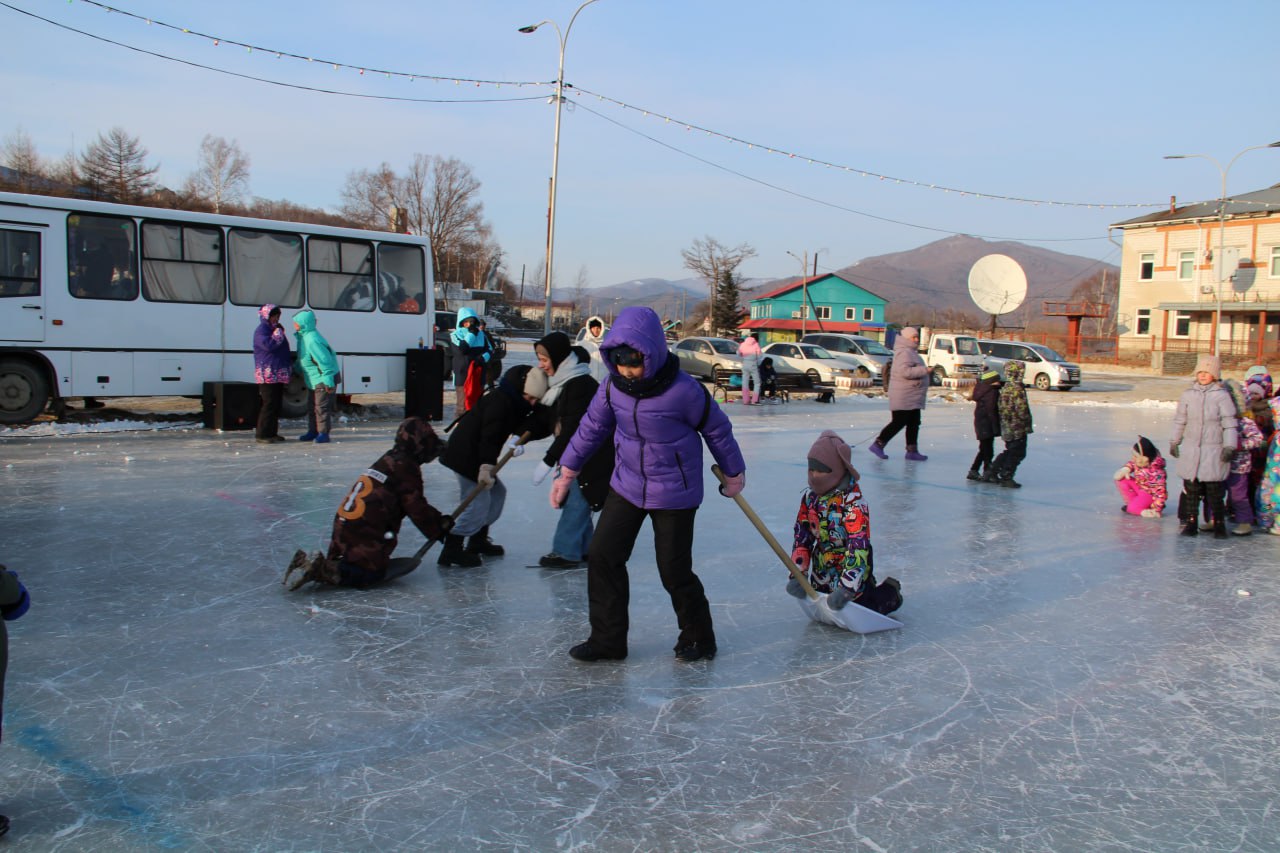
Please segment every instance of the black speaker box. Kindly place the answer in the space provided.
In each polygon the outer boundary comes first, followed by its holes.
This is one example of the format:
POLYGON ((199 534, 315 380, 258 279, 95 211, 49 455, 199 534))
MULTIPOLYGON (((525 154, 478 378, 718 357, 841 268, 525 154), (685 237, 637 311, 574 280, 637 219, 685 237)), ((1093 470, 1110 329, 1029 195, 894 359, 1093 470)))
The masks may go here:
POLYGON ((405 404, 405 417, 417 416, 436 421, 443 420, 443 352, 438 349, 406 349, 405 404))
POLYGON ((244 382, 204 382, 202 397, 202 413, 205 427, 225 431, 255 429, 260 405, 260 398, 257 384, 244 382))

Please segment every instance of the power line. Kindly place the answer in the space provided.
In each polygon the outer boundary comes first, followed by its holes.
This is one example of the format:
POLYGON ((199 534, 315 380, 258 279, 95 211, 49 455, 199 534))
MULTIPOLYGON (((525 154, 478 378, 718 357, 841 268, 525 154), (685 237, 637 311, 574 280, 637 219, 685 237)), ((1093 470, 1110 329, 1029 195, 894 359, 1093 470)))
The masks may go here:
POLYGON ((81 2, 98 8, 110 13, 119 14, 132 19, 205 40, 216 47, 225 44, 245 48, 247 52, 256 51, 275 55, 277 59, 286 58, 312 63, 318 62, 332 66, 334 70, 344 69, 356 71, 362 76, 367 72, 380 75, 389 79, 395 77, 407 79, 411 82, 417 80, 499 86, 553 85, 555 81, 502 81, 406 72, 354 65, 329 59, 311 57, 204 33, 137 14, 93 0, 81 0, 81 2))
MULTIPOLYGON (((374 100, 426 103, 495 103, 542 100, 546 95, 539 95, 503 98, 470 98, 462 99, 428 98, 368 94, 295 84, 233 71, 175 57, 145 49, 72 27, 13 6, 0 0, 0 6, 70 32, 141 54, 203 70, 270 85, 323 94, 374 100)), ((434 80, 442 80, 447 78, 427 78, 434 80)))
POLYGON ((1089 237, 1057 238, 1047 237, 1016 237, 978 234, 971 231, 957 231, 894 219, 855 209, 799 192, 752 176, 699 156, 679 148, 622 123, 584 105, 578 101, 573 101, 574 106, 618 127, 679 154, 753 183, 816 204, 889 224, 954 236, 969 236, 998 241, 1003 240, 1022 242, 1082 242, 1106 239, 1104 235, 1089 237))
MULTIPOLYGON (((965 189, 879 173, 874 170, 831 162, 777 147, 751 141, 621 101, 603 94, 565 83, 565 87, 627 110, 631 110, 723 140, 807 163, 869 178, 966 197, 1040 206, 1095 209, 1127 209, 1159 207, 1163 202, 1139 203, 1108 203, 1065 201, 1016 196, 965 189)), ((388 79, 394 78, 500 86, 552 86, 555 81, 504 81, 434 75, 360 66, 327 59, 321 59, 196 31, 189 28, 138 15, 94 0, 79 0, 102 10, 206 40, 215 46, 226 43, 252 51, 313 63, 320 62, 330 65, 336 70, 344 69, 380 75, 388 79)), ((217 69, 135 48, 59 24, 31 13, 22 12, 52 24, 95 38, 165 59, 267 83, 325 93, 377 99, 434 102, 451 102, 455 101, 366 95, 300 86, 217 69)), ((533 100, 537 98, 492 99, 495 100, 533 100)), ((22 11, 6 3, 0 4, 16 11, 22 11)), ((912 227, 924 227, 905 223, 895 223, 912 227)))

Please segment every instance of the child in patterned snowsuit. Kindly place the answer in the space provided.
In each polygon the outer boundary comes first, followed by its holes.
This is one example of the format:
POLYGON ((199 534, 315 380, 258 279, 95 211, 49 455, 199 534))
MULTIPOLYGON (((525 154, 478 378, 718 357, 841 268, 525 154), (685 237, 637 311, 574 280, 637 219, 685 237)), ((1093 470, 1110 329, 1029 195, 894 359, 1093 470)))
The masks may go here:
POLYGON ((998 405, 1001 435, 1006 447, 994 461, 993 467, 998 485, 1010 488, 1021 488, 1020 484, 1013 479, 1019 464, 1026 458, 1027 438, 1033 431, 1033 421, 1025 388, 1021 382, 1026 368, 1022 361, 1009 361, 1005 368, 1007 380, 1000 390, 998 405))
POLYGON ((1115 484, 1127 503, 1121 509, 1127 513, 1148 518, 1159 518, 1167 501, 1167 481, 1165 461, 1154 444, 1148 438, 1140 436, 1138 442, 1134 444, 1132 459, 1114 473, 1115 484))
POLYGON ((1251 533, 1256 519, 1250 485, 1253 451, 1263 446, 1264 441, 1262 433, 1254 419, 1250 415, 1248 399, 1241 386, 1233 380, 1227 379, 1223 383, 1230 393, 1237 410, 1237 449, 1230 463, 1230 472, 1225 482, 1227 516, 1235 523, 1230 532, 1236 535, 1247 535, 1251 533))
POLYGON ((1262 435, 1263 443, 1252 451, 1251 467, 1249 479, 1249 492, 1254 501, 1255 525, 1262 530, 1268 530, 1272 527, 1274 519, 1270 511, 1264 512, 1261 485, 1265 475, 1270 444, 1275 431, 1274 417, 1270 405, 1273 387, 1271 378, 1265 366, 1255 365, 1246 372, 1244 388, 1248 408, 1248 415, 1258 427, 1262 435))
MULTIPOLYGON (((804 492, 795 524, 792 560, 803 570, 814 590, 827 594, 827 602, 833 610, 841 609, 850 601, 884 614, 892 613, 902 605, 899 581, 890 577, 878 586, 873 571, 873 560, 868 507, 858 484, 859 474, 852 466, 849 445, 834 432, 826 429, 811 448, 808 457, 808 487, 804 492)), ((787 585, 788 593, 804 598, 800 583, 793 578, 787 585)))
MULTIPOLYGON (((1266 528, 1270 534, 1280 535, 1280 430, 1274 430, 1267 447, 1266 459, 1258 490, 1259 518, 1260 524, 1269 524, 1266 528)), ((1280 397, 1270 397, 1267 402, 1275 422, 1280 422, 1280 397)))

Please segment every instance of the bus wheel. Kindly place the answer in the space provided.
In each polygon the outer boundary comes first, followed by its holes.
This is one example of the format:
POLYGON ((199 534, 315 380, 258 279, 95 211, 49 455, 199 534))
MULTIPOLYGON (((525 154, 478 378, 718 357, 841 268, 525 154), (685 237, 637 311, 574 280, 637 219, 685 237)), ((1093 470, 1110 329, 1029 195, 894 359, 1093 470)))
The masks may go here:
POLYGON ((282 416, 289 418, 306 417, 308 406, 308 390, 301 376, 294 373, 282 397, 281 412, 282 416))
POLYGON ((47 381, 39 369, 27 361, 18 359, 1 359, 0 364, 0 423, 16 424, 29 422, 43 412, 49 401, 49 393, 47 381))

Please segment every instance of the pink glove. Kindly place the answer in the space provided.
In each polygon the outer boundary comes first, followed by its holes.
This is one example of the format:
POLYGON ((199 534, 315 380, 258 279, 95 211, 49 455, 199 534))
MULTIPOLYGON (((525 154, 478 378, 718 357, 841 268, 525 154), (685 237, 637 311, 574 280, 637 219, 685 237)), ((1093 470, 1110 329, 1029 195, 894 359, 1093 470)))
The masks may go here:
POLYGON ((810 554, 807 549, 797 548, 792 553, 791 558, 794 563, 801 569, 807 572, 810 564, 810 554))
POLYGON ((742 492, 745 485, 745 471, 733 476, 726 476, 723 483, 719 487, 721 494, 729 498, 734 498, 742 492))
POLYGON ((551 507, 558 509, 562 507, 567 499, 569 491, 578 475, 577 471, 561 466, 561 473, 553 483, 550 493, 551 507))

